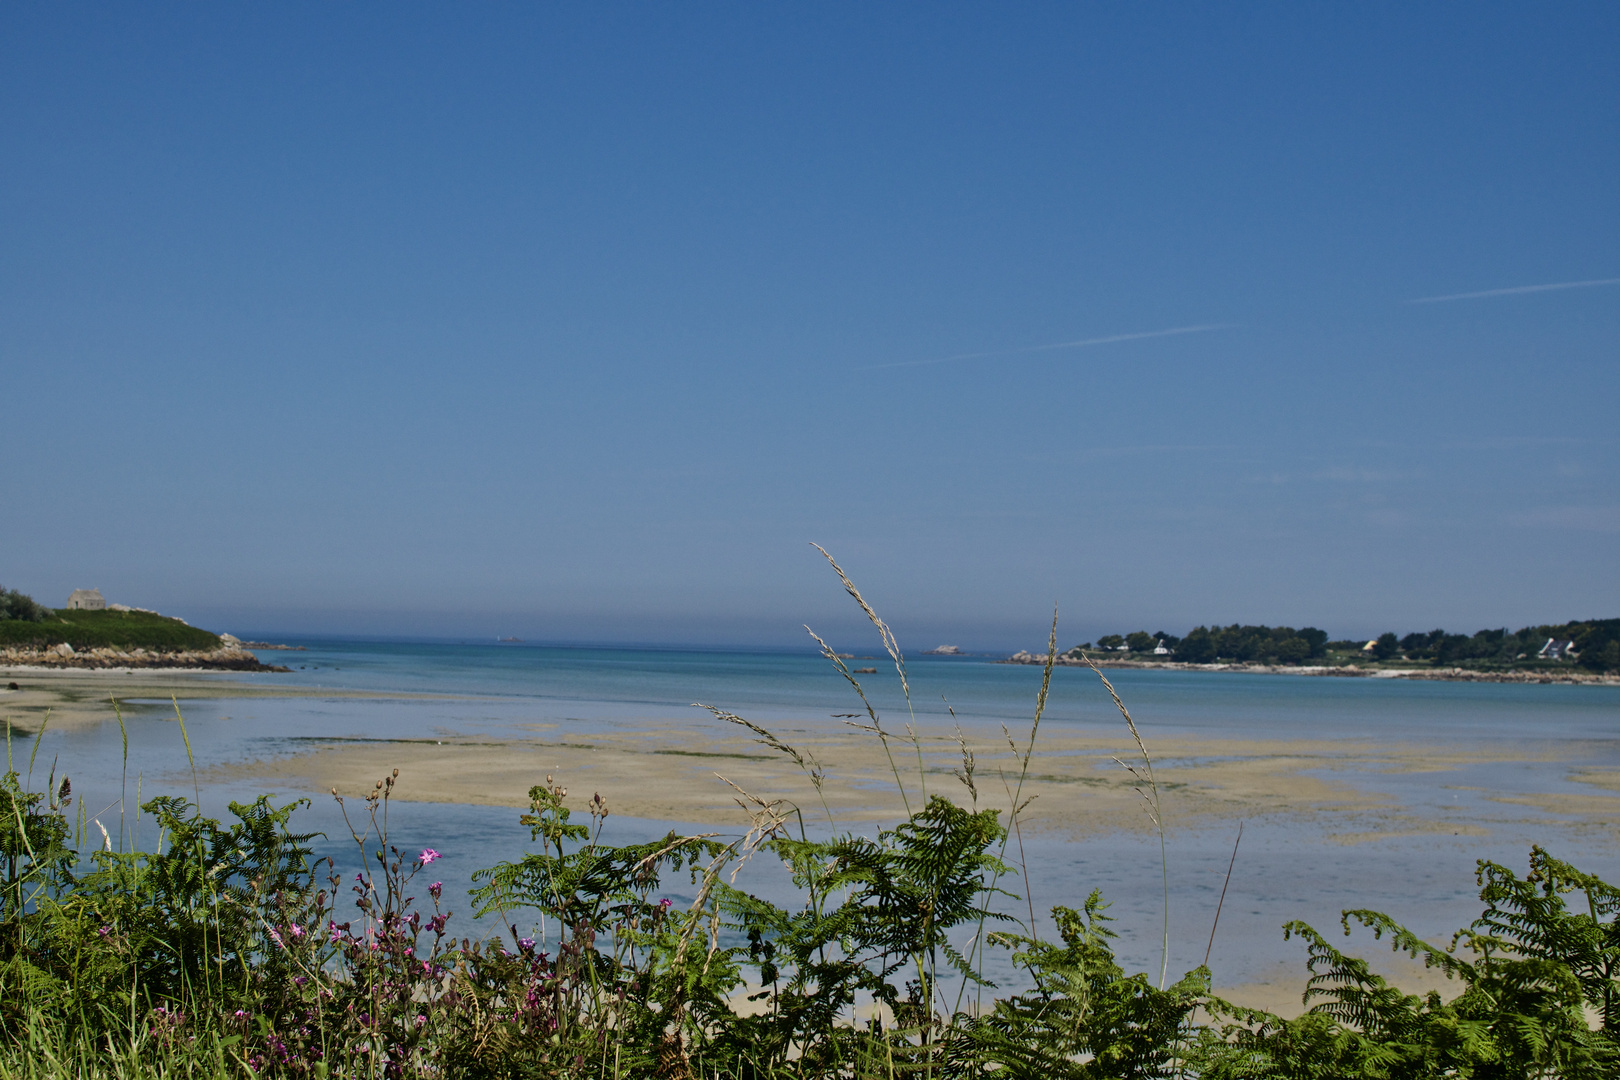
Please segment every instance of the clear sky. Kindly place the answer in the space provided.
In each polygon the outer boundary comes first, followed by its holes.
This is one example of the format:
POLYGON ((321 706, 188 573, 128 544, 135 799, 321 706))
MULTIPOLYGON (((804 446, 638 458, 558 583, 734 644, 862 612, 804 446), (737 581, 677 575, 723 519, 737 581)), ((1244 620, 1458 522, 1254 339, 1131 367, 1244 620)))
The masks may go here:
POLYGON ((1065 645, 1106 632, 1236 621, 1319 625, 1336 636, 1620 616, 1620 5, 1596 4, 814 4, 478 5, 282 4, 6 5, 0 26, 0 581, 58 605, 79 585, 224 630, 794 644, 802 621, 852 635, 847 602, 808 541, 832 549, 895 625, 903 646, 1035 646, 1056 603, 1065 645))

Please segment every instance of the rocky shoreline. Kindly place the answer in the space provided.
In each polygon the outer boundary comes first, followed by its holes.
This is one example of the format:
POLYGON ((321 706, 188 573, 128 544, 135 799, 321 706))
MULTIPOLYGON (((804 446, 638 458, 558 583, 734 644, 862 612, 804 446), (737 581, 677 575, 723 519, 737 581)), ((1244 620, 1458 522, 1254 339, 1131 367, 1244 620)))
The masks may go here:
MULTIPOLYGON (((1620 686, 1620 676, 1572 671, 1547 672, 1535 671, 1481 671, 1456 668, 1369 669, 1351 666, 1301 665, 1276 665, 1233 663, 1194 664, 1092 657, 1098 668, 1255 673, 1326 677, 1405 679, 1411 680, 1620 686)), ((1029 665, 1045 665, 1048 656, 1022 650, 997 663, 1029 665)), ((1085 660, 1060 654, 1055 661, 1056 666, 1087 666, 1085 660)))
POLYGON ((0 669, 14 667, 56 670, 95 670, 172 669, 179 670, 286 673, 292 669, 284 666, 264 664, 251 652, 232 642, 226 642, 215 650, 158 652, 139 648, 128 650, 106 647, 78 650, 65 643, 43 648, 0 648, 0 669))

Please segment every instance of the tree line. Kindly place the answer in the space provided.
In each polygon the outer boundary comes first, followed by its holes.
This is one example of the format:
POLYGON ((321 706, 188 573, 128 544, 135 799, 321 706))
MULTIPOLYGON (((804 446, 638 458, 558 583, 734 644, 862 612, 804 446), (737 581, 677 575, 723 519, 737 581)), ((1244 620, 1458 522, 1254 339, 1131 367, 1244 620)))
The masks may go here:
POLYGON ((1181 637, 1162 631, 1107 635, 1071 648, 1064 656, 1077 660, 1082 652, 1120 652, 1178 663, 1234 662, 1293 665, 1326 660, 1330 651, 1362 654, 1375 661, 1421 663, 1438 667, 1457 666, 1497 667, 1539 663, 1551 659, 1597 672, 1620 670, 1620 618, 1529 626, 1512 632, 1505 628, 1484 629, 1470 635, 1438 629, 1399 635, 1388 631, 1369 643, 1359 640, 1329 640, 1329 635, 1319 628, 1257 625, 1197 626, 1181 637), (1549 640, 1556 645, 1556 655, 1542 655, 1549 640))
POLYGON ((1121 651, 1136 655, 1148 655, 1180 663, 1212 663, 1221 661, 1296 664, 1326 657, 1329 635, 1318 628, 1275 627, 1232 624, 1228 626, 1197 626, 1182 637, 1160 631, 1151 635, 1141 631, 1125 635, 1105 635, 1094 644, 1088 642, 1074 647, 1066 655, 1077 659, 1082 651, 1121 651))

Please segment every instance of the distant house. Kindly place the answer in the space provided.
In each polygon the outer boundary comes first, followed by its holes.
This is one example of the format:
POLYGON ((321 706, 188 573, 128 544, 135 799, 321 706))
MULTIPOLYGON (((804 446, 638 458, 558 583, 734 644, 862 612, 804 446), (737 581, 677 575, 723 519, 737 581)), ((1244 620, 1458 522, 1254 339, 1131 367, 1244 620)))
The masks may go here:
POLYGON ((107 606, 106 602, 99 589, 77 589, 72 592, 66 605, 67 609, 80 610, 104 610, 107 606))
POLYGON ((1574 655, 1573 642, 1569 640, 1561 640, 1549 638, 1536 655, 1542 659, 1558 660, 1569 659, 1574 655))
POLYGON ((1157 655, 1161 656, 1170 655, 1171 650, 1164 646, 1162 638, 1156 640, 1155 645, 1152 651, 1153 655, 1157 655))
POLYGON ((1377 643, 1375 638, 1374 640, 1368 640, 1361 650, 1365 653, 1372 653, 1375 649, 1377 643))

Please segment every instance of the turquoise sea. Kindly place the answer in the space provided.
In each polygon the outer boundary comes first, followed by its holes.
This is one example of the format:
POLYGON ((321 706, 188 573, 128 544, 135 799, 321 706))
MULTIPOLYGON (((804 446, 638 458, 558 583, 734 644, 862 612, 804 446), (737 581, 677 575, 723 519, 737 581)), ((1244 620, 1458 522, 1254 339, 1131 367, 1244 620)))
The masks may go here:
MULTIPOLYGON (((1120 669, 1110 673, 1148 740, 1186 734, 1236 739, 1366 739, 1449 748, 1465 745, 1502 750, 1491 761, 1434 771, 1371 772, 1347 778, 1396 800, 1407 813, 1484 828, 1489 835, 1394 835, 1351 845, 1327 839, 1333 823, 1283 814, 1248 819, 1211 956, 1218 986, 1268 978, 1282 962, 1302 966, 1303 949, 1282 939, 1281 923, 1299 917, 1331 930, 1342 907, 1379 907, 1441 942, 1477 912, 1473 871, 1478 857, 1522 867, 1529 844, 1539 843, 1584 867, 1620 882, 1620 794, 1572 778, 1579 769, 1620 769, 1620 688, 1431 682, 1120 669), (1500 800, 1526 794, 1595 797, 1601 811, 1582 820, 1500 800)), ((381 700, 336 697, 203 699, 183 706, 205 810, 223 816, 227 801, 260 793, 250 781, 213 782, 210 769, 306 751, 314 740, 500 734, 540 722, 583 734, 656 722, 711 730, 715 722, 690 703, 713 703, 769 725, 853 711, 848 687, 821 657, 809 654, 292 639, 307 651, 262 653, 263 660, 294 666, 292 674, 251 676, 274 685, 434 695, 381 700)), ((1037 909, 1079 904, 1093 887, 1112 901, 1123 959, 1135 968, 1157 970, 1162 900, 1157 840, 1135 834, 1077 841, 1038 837, 1026 841, 1031 878, 1010 888, 1032 891, 1037 909)), ((115 822, 122 784, 130 802, 161 793, 192 795, 193 781, 171 704, 136 702, 128 714, 129 779, 123 780, 117 724, 44 735, 32 766, 37 784, 49 770, 69 776, 90 814, 115 822)), ((950 728, 944 700, 970 732, 1000 725, 1027 731, 1040 669, 994 663, 991 657, 915 657, 907 658, 920 727, 950 728)), ((474 870, 520 854, 529 838, 514 809, 398 801, 389 811, 392 837, 406 851, 430 846, 446 856, 432 868, 450 895, 462 895, 474 870)), ((1202 961, 1233 844, 1234 828, 1183 828, 1170 821, 1171 977, 1202 961)), ((1059 668, 1046 715, 1048 730, 1118 731, 1122 721, 1092 672, 1059 668)), ((283 790, 278 797, 310 796, 304 827, 326 833, 318 847, 352 872, 356 858, 330 796, 283 790)), ((891 717, 906 716, 892 666, 863 658, 881 674, 867 678, 875 703, 891 717)), ((614 817, 609 818, 608 838, 643 839, 686 824, 614 817)), ((759 860, 740 884, 786 901, 786 883, 759 860)), ((472 932, 463 902, 454 904, 462 933, 472 932)))

